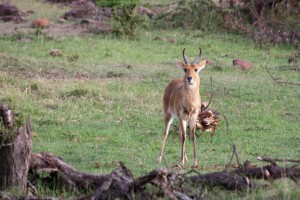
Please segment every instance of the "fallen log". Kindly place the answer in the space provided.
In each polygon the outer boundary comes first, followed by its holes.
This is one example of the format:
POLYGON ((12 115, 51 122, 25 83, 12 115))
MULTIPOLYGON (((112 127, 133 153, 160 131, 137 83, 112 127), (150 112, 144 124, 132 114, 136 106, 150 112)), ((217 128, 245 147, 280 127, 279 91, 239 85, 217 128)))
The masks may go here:
POLYGON ((60 158, 49 153, 37 154, 32 154, 30 165, 30 181, 35 182, 35 180, 43 178, 39 174, 44 173, 48 173, 53 180, 57 180, 56 184, 60 186, 76 192, 78 195, 83 191, 95 191, 93 194, 79 198, 81 200, 94 199, 92 200, 109 199, 155 199, 159 198, 176 199, 190 199, 197 194, 192 193, 189 191, 198 191, 200 194, 204 188, 213 188, 217 187, 223 189, 231 191, 243 191, 260 189, 262 186, 254 182, 254 179, 272 180, 282 178, 289 178, 296 182, 300 179, 300 168, 294 167, 281 167, 276 165, 275 160, 283 161, 287 160, 297 162, 299 161, 284 159, 263 159, 272 164, 260 167, 253 167, 248 160, 244 165, 239 164, 237 152, 234 145, 232 156, 224 171, 190 176, 176 172, 170 168, 155 169, 148 174, 135 179, 129 169, 122 163, 108 175, 97 175, 78 171, 66 163, 60 158), (231 163, 234 157, 236 157, 238 164, 236 169, 230 170, 227 168, 232 165, 231 163), (188 191, 183 188, 192 188, 193 190, 188 191), (157 189, 149 189, 148 185, 157 189), (186 184, 190 185, 187 187, 182 186, 186 184))
POLYGON ((230 173, 240 175, 247 177, 251 179, 258 179, 273 180, 283 178, 288 178, 296 182, 300 179, 300 168, 292 167, 282 167, 274 165, 266 165, 268 166, 258 167, 253 167, 255 168, 249 167, 243 168, 235 170, 230 173))
POLYGON ((30 165, 30 170, 31 182, 34 182, 38 179, 44 179, 39 175, 45 173, 50 174, 44 182, 48 181, 48 184, 52 184, 56 180, 55 184, 59 185, 69 190, 74 191, 79 195, 81 190, 90 191, 96 191, 91 197, 91 195, 79 198, 82 200, 87 199, 92 199, 96 200, 101 199, 114 199, 118 198, 123 199, 134 199, 134 193, 140 193, 148 196, 153 195, 145 191, 144 186, 149 183, 158 187, 163 188, 165 195, 170 198, 175 195, 168 189, 172 184, 167 177, 174 177, 174 173, 167 169, 158 169, 154 170, 147 175, 139 178, 135 180, 129 170, 120 162, 120 167, 113 170, 111 174, 107 175, 96 175, 78 171, 66 163, 60 158, 49 153, 44 153, 42 154, 33 154, 30 165))
MULTIPOLYGON (((30 181, 33 182, 37 179, 42 179, 41 174, 45 173, 49 174, 51 181, 58 180, 58 184, 68 189, 69 190, 74 191, 79 193, 80 190, 94 190, 101 186, 105 181, 109 178, 108 175, 98 175, 77 171, 73 167, 66 163, 60 158, 50 153, 44 153, 40 154, 32 154, 30 165, 30 171, 29 171, 31 179, 30 181)), ((47 177, 48 179, 44 181, 48 181, 49 177, 47 177)))
POLYGON ((129 170, 121 163, 122 167, 114 170, 111 174, 110 180, 106 182, 103 186, 101 186, 91 198, 92 200, 113 199, 156 199, 160 198, 175 199, 184 199, 189 200, 194 199, 180 190, 176 182, 178 174, 171 170, 166 168, 160 169, 156 169, 150 172, 150 173, 135 180, 129 170), (150 190, 146 187, 147 183, 159 189, 158 192, 150 190))
POLYGON ((187 180, 191 182, 194 186, 201 185, 212 188, 213 187, 219 187, 228 190, 236 191, 234 190, 244 191, 248 189, 255 189, 259 188, 259 186, 252 182, 246 177, 240 176, 236 173, 216 172, 212 173, 207 174, 188 177, 187 180))

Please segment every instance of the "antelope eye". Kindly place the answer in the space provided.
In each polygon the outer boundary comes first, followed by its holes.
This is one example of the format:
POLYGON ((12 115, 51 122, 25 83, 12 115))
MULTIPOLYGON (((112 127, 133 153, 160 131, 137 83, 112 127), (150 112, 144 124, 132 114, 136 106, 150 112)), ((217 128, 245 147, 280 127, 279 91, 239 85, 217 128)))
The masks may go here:
POLYGON ((195 69, 195 72, 198 72, 198 69, 195 69))
POLYGON ((183 69, 185 73, 186 71, 187 73, 187 69, 183 69))

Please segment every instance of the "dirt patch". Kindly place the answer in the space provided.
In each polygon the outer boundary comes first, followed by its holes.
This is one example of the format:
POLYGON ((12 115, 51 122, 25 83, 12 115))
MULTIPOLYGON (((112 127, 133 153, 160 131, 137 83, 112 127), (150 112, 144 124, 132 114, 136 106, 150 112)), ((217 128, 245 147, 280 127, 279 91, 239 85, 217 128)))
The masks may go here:
POLYGON ((17 71, 6 71, 6 73, 14 77, 18 77, 28 79, 35 79, 39 78, 51 80, 66 79, 86 80, 91 80, 103 78, 103 76, 101 75, 89 73, 73 73, 67 72, 61 69, 62 70, 50 71, 42 71, 38 72, 34 71, 21 71, 23 70, 17 71))
MULTIPOLYGON (((50 21, 46 28, 39 30, 43 35, 51 37, 57 37, 77 35, 84 35, 92 33, 93 34, 97 33, 110 32, 111 28, 109 18, 107 13, 111 13, 110 9, 101 9, 95 5, 92 1, 85 1, 80 0, 76 1, 55 1, 50 1, 57 3, 65 3, 64 6, 70 7, 70 11, 66 12, 63 16, 56 16, 58 17, 56 22, 50 21)), ((2 4, 0 7, 0 18, 5 22, 1 23, 0 21, 0 37, 6 35, 10 36, 17 35, 21 35, 26 37, 27 34, 34 34, 39 27, 32 28, 33 22, 27 20, 27 16, 31 13, 24 11, 19 10, 15 5, 7 4, 2 4)), ((61 4, 57 4, 57 6, 61 6, 61 4)), ((32 11, 33 13, 36 11, 32 11)))
POLYGON ((70 3, 74 0, 47 0, 48 2, 57 3, 70 3))
POLYGON ((37 79, 42 78, 40 79, 55 80, 64 80, 68 79, 77 80, 90 80, 109 79, 125 79, 127 78, 131 80, 138 80, 145 79, 146 77, 142 75, 135 74, 131 75, 127 75, 124 73, 107 72, 106 74, 89 73, 75 72, 77 73, 68 72, 62 69, 57 69, 59 70, 52 71, 48 71, 46 70, 42 71, 38 71, 16 70, 0 70, 3 72, 13 77, 18 77, 22 79, 37 79))
MULTIPOLYGON (((97 33, 105 33, 110 31, 110 24, 107 22, 99 22, 89 21, 87 24, 83 23, 83 21, 79 21, 71 24, 68 23, 62 24, 50 22, 49 28, 46 28, 39 31, 46 36, 51 37, 62 37, 67 36, 84 35, 97 33)), ((30 22, 19 24, 18 24, 11 22, 7 22, 5 23, 0 23, 0 37, 3 36, 9 36, 18 35, 26 37, 26 35, 35 34, 37 30, 36 28, 32 28, 32 24, 30 22)))
MULTIPOLYGON (((112 30, 110 20, 113 14, 112 8, 104 7, 99 7, 95 5, 94 1, 90 0, 48 0, 43 3, 50 3, 56 6, 61 7, 62 5, 70 8, 70 10, 61 16, 57 16, 57 20, 53 21, 46 18, 42 20, 50 20, 46 27, 42 29, 42 33, 46 35, 46 36, 55 37, 92 34, 111 33, 112 30)), ((8 22, 0 23, 0 37, 4 35, 14 35, 19 34, 23 35, 35 33, 40 26, 33 28, 34 20, 30 21, 28 19, 31 14, 37 12, 34 10, 26 11, 22 11, 18 9, 13 5, 8 6, 12 11, 2 11, 11 14, 10 18, 15 20, 4 20, 8 22)), ((170 7, 168 6, 157 6, 150 9, 142 6, 137 6, 136 10, 139 15, 145 15, 152 18, 158 15, 159 13, 164 12, 170 7)), ((1 6, 0 8, 0 18, 1 16, 1 6)))

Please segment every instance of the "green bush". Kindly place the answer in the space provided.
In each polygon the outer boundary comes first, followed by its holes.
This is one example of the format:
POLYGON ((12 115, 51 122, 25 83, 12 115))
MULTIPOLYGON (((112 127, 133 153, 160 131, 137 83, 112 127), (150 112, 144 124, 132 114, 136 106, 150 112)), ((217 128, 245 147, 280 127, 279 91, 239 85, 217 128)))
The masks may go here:
POLYGON ((134 5, 128 5, 121 8, 117 9, 114 10, 113 21, 112 20, 113 33, 114 33, 118 36, 124 36, 129 38, 132 39, 136 38, 136 32, 138 28, 143 26, 146 22, 147 21, 145 17, 140 16, 136 14, 134 5))
POLYGON ((142 26, 146 20, 145 18, 140 16, 136 14, 135 9, 139 2, 139 0, 95 0, 96 4, 101 7, 109 7, 113 8, 113 14, 111 24, 112 22, 112 30, 115 35, 120 36, 124 36, 132 39, 136 37, 136 32, 137 28, 142 26))
POLYGON ((196 29, 204 30, 205 31, 214 29, 219 27, 222 22, 221 14, 218 9, 216 9, 214 4, 210 1, 204 0, 179 0, 177 4, 176 8, 173 8, 173 10, 165 14, 161 14, 153 23, 156 28, 161 28, 168 29, 173 28, 196 29))
POLYGON ((95 0, 96 4, 101 7, 107 7, 118 8, 122 8, 126 6, 136 6, 139 2, 139 0, 95 0))

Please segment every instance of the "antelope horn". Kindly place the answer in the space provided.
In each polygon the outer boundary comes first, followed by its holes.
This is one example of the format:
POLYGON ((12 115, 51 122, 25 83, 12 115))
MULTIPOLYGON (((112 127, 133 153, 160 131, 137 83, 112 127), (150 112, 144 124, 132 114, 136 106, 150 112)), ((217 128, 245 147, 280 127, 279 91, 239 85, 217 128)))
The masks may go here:
POLYGON ((201 57, 202 52, 201 48, 199 48, 200 52, 198 56, 194 61, 192 64, 198 64, 201 57))
POLYGON ((185 64, 189 64, 190 63, 188 58, 185 54, 185 47, 183 50, 183 56, 185 64))

